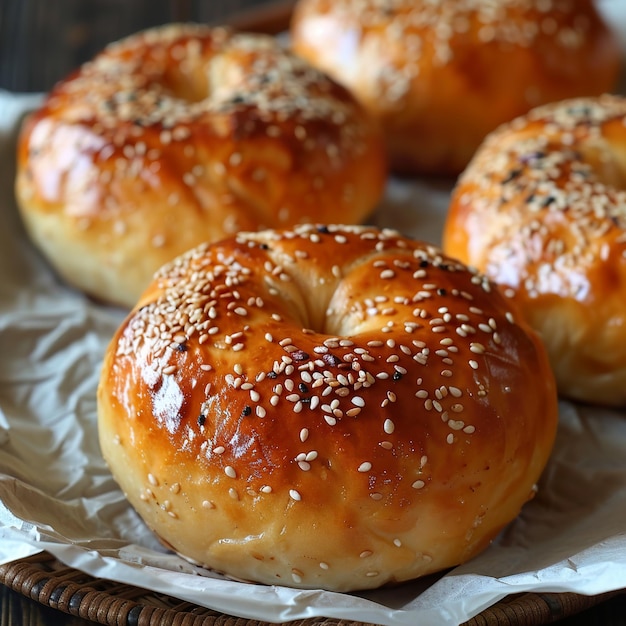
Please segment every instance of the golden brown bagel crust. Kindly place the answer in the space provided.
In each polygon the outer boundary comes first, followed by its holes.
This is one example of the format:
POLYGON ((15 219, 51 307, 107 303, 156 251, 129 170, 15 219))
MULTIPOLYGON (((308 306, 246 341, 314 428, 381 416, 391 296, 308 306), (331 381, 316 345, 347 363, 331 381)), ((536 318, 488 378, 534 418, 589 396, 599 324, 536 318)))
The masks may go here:
POLYGON ((463 562, 480 552, 531 496, 552 447, 557 420, 556 391, 543 346, 506 300, 483 278, 429 246, 374 228, 301 226, 292 231, 264 231, 198 247, 163 268, 114 337, 105 358, 99 390, 99 432, 103 454, 132 505, 168 546, 194 561, 237 578, 307 588, 345 590, 371 588, 413 578, 463 562))
POLYGON ((304 221, 341 219, 348 223, 359 223, 373 210, 383 191, 387 164, 380 131, 347 91, 280 47, 274 39, 262 35, 234 34, 222 28, 175 24, 140 33, 112 45, 53 90, 41 109, 32 116, 21 133, 17 195, 29 233, 67 281, 100 298, 131 307, 161 265, 203 241, 216 240, 243 230, 291 225, 304 221))
POLYGON ((599 17, 592 0, 391 0, 299 0, 290 29, 295 51, 348 87, 382 123, 388 139, 393 168, 399 171, 456 174, 465 166, 487 132, 538 105, 575 96, 597 95, 614 89, 622 57, 617 39, 599 17))
POLYGON ((606 96, 596 99, 577 99, 542 107, 494 132, 485 142, 457 184, 453 195, 444 235, 444 250, 485 272, 493 281, 502 284, 546 343, 561 393, 580 400, 609 405, 626 404, 626 194, 626 98, 606 96))

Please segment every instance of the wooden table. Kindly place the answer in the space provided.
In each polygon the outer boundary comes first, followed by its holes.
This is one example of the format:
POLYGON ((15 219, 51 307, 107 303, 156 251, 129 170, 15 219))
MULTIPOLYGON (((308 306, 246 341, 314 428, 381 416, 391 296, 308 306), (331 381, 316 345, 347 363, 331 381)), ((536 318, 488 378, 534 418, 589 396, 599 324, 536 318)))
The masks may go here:
POLYGON ((107 44, 140 30, 168 22, 187 21, 216 24, 229 23, 242 30, 261 31, 273 34, 286 28, 294 0, 53 0, 0 0, 0 88, 15 92, 45 92, 81 64, 90 59, 107 44))

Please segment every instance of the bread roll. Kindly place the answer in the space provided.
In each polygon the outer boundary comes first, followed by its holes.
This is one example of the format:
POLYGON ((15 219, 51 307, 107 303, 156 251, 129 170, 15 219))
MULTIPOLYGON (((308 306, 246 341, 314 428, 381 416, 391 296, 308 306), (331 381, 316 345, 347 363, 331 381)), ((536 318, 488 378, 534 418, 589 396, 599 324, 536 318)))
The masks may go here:
POLYGON ((164 544, 192 561, 237 579, 296 587, 351 591, 398 583, 460 564, 483 550, 531 497, 553 446, 557 420, 556 391, 544 348, 513 306, 486 279, 431 246, 375 228, 304 225, 291 230, 248 233, 195 248, 162 269, 113 338, 105 358, 98 395, 99 433, 103 454, 127 498, 164 544))
POLYGON ((285 50, 270 36, 241 33, 198 25, 174 24, 145 31, 113 44, 53 89, 41 108, 27 122, 20 137, 16 192, 23 219, 31 238, 67 282, 101 300, 131 307, 161 265, 199 243, 262 227, 287 227, 301 222, 337 220, 358 224, 372 212, 383 192, 386 178, 386 158, 380 130, 347 91, 285 50))

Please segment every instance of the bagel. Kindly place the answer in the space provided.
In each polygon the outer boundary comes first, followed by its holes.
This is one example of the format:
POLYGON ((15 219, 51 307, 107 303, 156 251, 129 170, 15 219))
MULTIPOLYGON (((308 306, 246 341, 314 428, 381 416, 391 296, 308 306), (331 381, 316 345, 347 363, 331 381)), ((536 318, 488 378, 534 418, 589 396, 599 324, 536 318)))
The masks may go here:
POLYGON ((347 91, 281 47, 273 37, 191 24, 172 24, 144 31, 112 44, 52 90, 42 107, 29 118, 19 138, 16 195, 23 221, 33 241, 65 281, 100 300, 131 308, 159 266, 205 240, 216 240, 243 230, 290 226, 299 222, 335 220, 338 214, 348 223, 360 223, 374 209, 385 187, 386 158, 380 130, 347 91))
POLYGON ((574 99, 540 107, 495 131, 486 139, 453 191, 443 237, 444 251, 481 270, 513 299, 530 325, 539 333, 545 342, 561 395, 580 401, 611 406, 626 405, 626 191, 626 98, 608 95, 597 98, 574 99))
POLYGON ((162 268, 118 330, 106 351, 98 393, 98 428, 103 456, 131 504, 166 546, 192 561, 236 579, 297 587, 347 591, 385 586, 436 572, 465 561, 483 550, 531 497, 554 443, 557 419, 556 389, 543 346, 506 299, 483 277, 429 245, 374 227, 302 225, 293 229, 243 233, 220 242, 198 246, 162 268))
POLYGON ((615 89, 623 57, 618 38, 605 23, 592 0, 414 0, 298 0, 290 27, 293 50, 349 88, 384 127, 392 168, 400 173, 456 175, 465 167, 484 137, 498 126, 541 104, 578 96, 594 96, 615 89))

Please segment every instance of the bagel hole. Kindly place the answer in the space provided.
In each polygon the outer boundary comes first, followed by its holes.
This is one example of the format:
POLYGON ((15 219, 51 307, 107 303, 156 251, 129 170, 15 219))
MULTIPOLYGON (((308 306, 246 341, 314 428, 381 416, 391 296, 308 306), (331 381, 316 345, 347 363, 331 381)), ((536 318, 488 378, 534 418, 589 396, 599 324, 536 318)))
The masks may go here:
POLYGON ((190 104, 195 104, 203 101, 209 96, 209 81, 205 73, 201 70, 194 70, 191 74, 188 72, 174 71, 164 77, 162 85, 165 91, 169 94, 171 98, 190 104))
POLYGON ((618 190, 626 190, 626 147, 616 144, 612 144, 608 146, 604 144, 590 146, 584 151, 583 156, 584 160, 590 167, 598 182, 608 187, 618 190))
POLYGON ((372 276, 372 262, 378 254, 358 258, 351 265, 343 266, 341 277, 326 278, 324 289, 320 292, 309 287, 305 296, 311 304, 309 310, 315 311, 315 316, 311 321, 316 324, 312 329, 325 335, 341 337, 352 337, 373 328, 380 329, 381 321, 379 314, 368 311, 368 303, 385 308, 391 303, 390 299, 383 301, 385 289, 376 287, 376 281, 372 276), (374 304, 374 298, 379 298, 378 302, 374 304))

